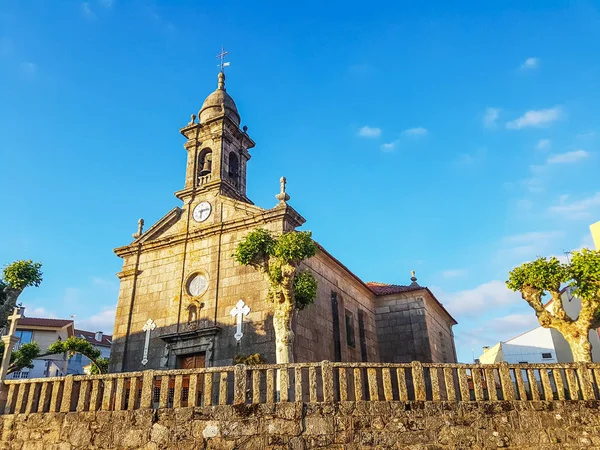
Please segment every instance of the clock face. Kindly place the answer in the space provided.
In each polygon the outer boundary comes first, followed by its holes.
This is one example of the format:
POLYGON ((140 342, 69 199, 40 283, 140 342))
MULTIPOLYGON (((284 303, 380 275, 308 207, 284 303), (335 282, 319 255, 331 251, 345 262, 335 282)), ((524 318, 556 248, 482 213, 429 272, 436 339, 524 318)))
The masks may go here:
POLYGON ((207 277, 201 274, 194 274, 188 284, 188 293, 192 296, 198 296, 205 292, 208 286, 208 281, 207 277))
POLYGON ((194 220, 198 222, 202 222, 206 220, 210 215, 211 211, 212 208, 210 203, 205 201, 200 203, 194 208, 193 212, 193 216, 194 220))

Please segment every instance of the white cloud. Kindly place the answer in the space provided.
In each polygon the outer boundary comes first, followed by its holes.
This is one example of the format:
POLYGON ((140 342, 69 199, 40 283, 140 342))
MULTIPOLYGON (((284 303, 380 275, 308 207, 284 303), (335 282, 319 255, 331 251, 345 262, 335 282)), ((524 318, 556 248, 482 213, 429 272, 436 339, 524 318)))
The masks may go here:
POLYGON ((44 318, 57 318, 57 315, 53 312, 47 310, 46 308, 42 307, 30 307, 26 305, 25 306, 25 316, 27 317, 44 318))
POLYGON ((498 252, 498 258, 505 264, 519 264, 523 262, 532 260, 538 256, 545 256, 556 241, 564 236, 564 232, 556 230, 554 231, 537 231, 508 236, 503 238, 501 248, 498 252))
POLYGON ((500 109, 498 108, 492 108, 488 107, 485 112, 484 116, 483 117, 483 124, 485 128, 491 129, 495 128, 497 125, 497 121, 499 117, 500 109))
POLYGON ((540 139, 537 143, 535 148, 538 150, 545 150, 551 147, 551 140, 549 139, 540 139))
POLYGON ((365 127, 360 128, 358 132, 358 135, 362 137, 373 138, 379 137, 381 134, 382 129, 375 127, 363 126, 365 127))
POLYGON ((95 19, 96 17, 95 13, 93 11, 89 2, 83 2, 81 5, 81 11, 83 15, 86 19, 95 19))
POLYGON ((389 143, 385 143, 381 145, 381 150, 388 152, 390 152, 394 150, 396 146, 396 142, 391 142, 389 143))
POLYGON ((555 107, 553 108, 527 111, 524 115, 512 121, 506 122, 506 129, 520 129, 528 127, 543 127, 557 120, 561 117, 562 112, 560 107, 555 107))
POLYGON ((75 328, 82 329, 88 331, 102 331, 109 334, 113 334, 116 310, 116 306, 114 307, 105 309, 101 312, 85 318, 75 320, 75 328))
POLYGON ((448 279, 457 278, 465 276, 469 273, 467 269, 450 269, 442 272, 441 274, 443 278, 448 279))
POLYGON ((479 285, 474 288, 452 293, 440 293, 441 289, 432 288, 432 290, 448 310, 452 314, 459 316, 472 318, 480 316, 482 313, 517 304, 522 301, 520 294, 510 291, 506 286, 504 281, 497 280, 493 280, 479 285))
POLYGON ((424 136, 428 134, 428 130, 425 128, 421 127, 417 127, 415 128, 411 128, 403 131, 402 134, 405 135, 415 137, 419 137, 424 136))
POLYGON ((585 159, 589 156, 589 152, 582 150, 576 150, 574 151, 568 152, 560 154, 551 155, 546 162, 549 164, 557 164, 578 162, 579 161, 585 159))
POLYGON ((522 71, 523 70, 529 70, 537 68, 539 65, 540 59, 536 57, 530 57, 525 60, 521 66, 522 71))
POLYGON ((564 218, 577 220, 580 219, 586 219, 591 217, 593 211, 600 209, 600 191, 589 197, 574 201, 569 202, 569 196, 565 195, 559 197, 558 204, 552 206, 547 210, 551 214, 555 214, 562 215, 564 218))

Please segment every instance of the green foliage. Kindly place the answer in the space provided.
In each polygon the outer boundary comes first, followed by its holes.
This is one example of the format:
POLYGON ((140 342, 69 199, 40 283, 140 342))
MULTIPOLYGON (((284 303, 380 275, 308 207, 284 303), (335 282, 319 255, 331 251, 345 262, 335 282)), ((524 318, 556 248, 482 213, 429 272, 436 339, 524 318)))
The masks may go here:
POLYGON ((36 342, 32 342, 21 345, 18 350, 13 352, 11 356, 11 366, 18 367, 17 371, 26 368, 33 368, 33 360, 39 356, 40 352, 39 346, 36 342))
POLYGON ((273 254, 276 241, 270 232, 264 229, 258 229, 248 234, 244 240, 239 244, 233 256, 236 261, 243 265, 256 265, 267 260, 270 255, 273 254))
POLYGON ((573 294, 584 300, 590 301, 596 299, 600 305, 600 251, 595 251, 587 249, 583 249, 580 251, 576 251, 571 254, 570 263, 566 268, 568 274, 568 278, 572 280, 570 284, 573 288, 573 294))
MULTIPOLYGON (((249 233, 238 246, 233 256, 238 263, 258 267, 267 274, 274 290, 283 282, 282 267, 285 265, 298 266, 300 262, 315 255, 318 247, 312 239, 312 234, 308 231, 298 232, 294 231, 275 236, 266 229, 258 229, 249 233)), ((295 273, 293 283, 296 304, 295 308, 302 309, 313 303, 316 296, 317 282, 310 272, 295 273)), ((270 292, 269 298, 273 298, 273 292, 270 292)))
POLYGON ((34 286, 38 287, 42 281, 42 273, 41 269, 42 265, 39 261, 34 263, 32 260, 19 260, 5 266, 3 272, 3 284, 11 288, 21 290, 29 286, 34 286))
POLYGON ((564 265, 555 257, 546 258, 540 257, 534 261, 525 263, 520 266, 513 269, 509 274, 509 279, 506 283, 508 288, 514 291, 521 291, 525 288, 533 288, 539 291, 559 291, 561 284, 568 281, 569 277, 568 267, 564 265))
POLYGON ((97 375, 101 374, 108 373, 108 368, 109 360, 108 358, 100 357, 94 362, 92 362, 91 367, 91 371, 90 371, 92 375, 97 375))
POLYGON ((67 353, 69 357, 73 356, 76 353, 80 353, 93 361, 101 357, 101 352, 85 339, 72 336, 63 341, 57 341, 50 345, 48 349, 48 353, 51 354, 67 353))
POLYGON ((296 308, 300 310, 304 309, 307 305, 313 304, 317 293, 317 282, 311 272, 307 271, 296 273, 294 280, 294 288, 296 304, 296 308))
POLYGON ((260 353, 254 353, 256 354, 244 355, 236 355, 234 358, 234 364, 244 364, 250 366, 256 366, 262 364, 266 362, 260 353))
POLYGON ((312 234, 308 231, 303 231, 299 232, 292 232, 284 233, 277 238, 275 248, 275 256, 281 260, 284 263, 295 265, 299 264, 302 260, 307 259, 315 255, 317 248, 316 244, 312 239, 312 234))

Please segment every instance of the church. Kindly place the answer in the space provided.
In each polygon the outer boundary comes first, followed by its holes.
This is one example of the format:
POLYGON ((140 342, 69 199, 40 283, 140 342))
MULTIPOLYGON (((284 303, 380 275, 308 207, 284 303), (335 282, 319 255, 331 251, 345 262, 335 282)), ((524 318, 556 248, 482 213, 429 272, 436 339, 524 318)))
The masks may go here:
MULTIPOLYGON (((268 284, 255 268, 238 265, 232 256, 237 245, 252 229, 263 228, 275 233, 290 232, 305 223, 305 218, 290 205, 284 177, 281 181, 276 206, 270 209, 258 207, 246 196, 247 166, 255 143, 247 133, 247 127, 240 128, 240 116, 234 100, 226 91, 224 73, 221 69, 216 90, 206 98, 199 112, 180 131, 186 140, 184 147, 187 153, 184 187, 174 194, 183 203, 165 214, 158 222, 144 230, 141 218, 131 244, 114 249, 123 262, 122 270, 118 274, 120 285, 110 364, 110 372, 222 366, 234 364, 235 358, 258 354, 268 363, 275 363, 275 340, 270 307, 267 298, 268 284)), ((319 284, 315 304, 294 313, 294 362, 340 361, 351 362, 457 362, 452 328, 457 322, 428 288, 419 285, 413 271, 410 285, 364 282, 319 244, 317 254, 302 264, 311 271, 319 284)))

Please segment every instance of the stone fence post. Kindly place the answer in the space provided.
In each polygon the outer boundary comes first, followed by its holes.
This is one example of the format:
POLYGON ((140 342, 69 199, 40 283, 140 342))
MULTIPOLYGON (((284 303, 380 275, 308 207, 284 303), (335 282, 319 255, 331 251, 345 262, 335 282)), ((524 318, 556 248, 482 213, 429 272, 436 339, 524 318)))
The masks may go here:
POLYGON ((415 400, 424 401, 426 400, 426 392, 424 374, 422 363, 418 361, 412 361, 412 376, 415 396, 415 400))
POLYGON ((246 399, 247 377, 247 372, 245 364, 239 364, 235 366, 234 373, 234 404, 241 404, 245 403, 246 399))
POLYGON ((142 389, 140 403, 140 409, 149 409, 153 408, 154 398, 153 400, 154 392, 154 370, 147 370, 143 372, 142 385, 142 389))
POLYGON ((334 392, 333 373, 333 369, 330 361, 324 360, 321 364, 321 371, 323 383, 323 392, 324 402, 334 402, 334 392))

